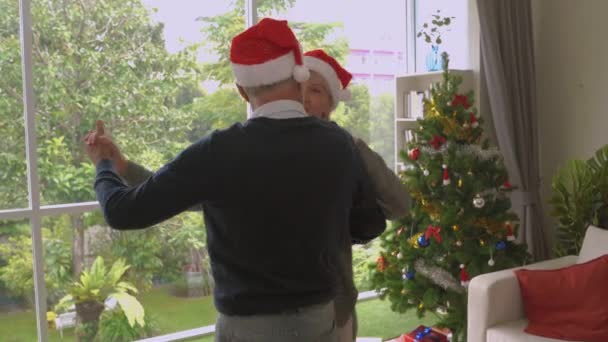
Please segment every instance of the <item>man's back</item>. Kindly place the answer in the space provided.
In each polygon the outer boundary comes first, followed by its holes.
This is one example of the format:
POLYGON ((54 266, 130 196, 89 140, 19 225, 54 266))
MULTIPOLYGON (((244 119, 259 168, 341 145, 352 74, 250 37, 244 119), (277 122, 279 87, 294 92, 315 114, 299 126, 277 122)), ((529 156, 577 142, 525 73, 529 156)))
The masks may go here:
POLYGON ((335 125, 310 117, 281 120, 266 118, 256 118, 217 133, 210 138, 210 149, 216 156, 216 166, 223 176, 221 180, 222 195, 203 203, 208 232, 209 249, 216 283, 216 304, 221 312, 231 314, 275 313, 307 305, 325 302, 333 298, 337 247, 348 235, 349 214, 361 180, 361 168, 349 136, 335 125))
POLYGON ((366 240, 379 235, 385 227, 384 217, 378 206, 350 136, 336 125, 311 117, 280 119, 260 117, 215 133, 195 143, 137 187, 128 188, 115 173, 109 159, 97 163, 96 193, 107 221, 115 229, 135 229, 148 227, 173 216, 197 204, 203 204, 212 268, 216 283, 215 299, 218 310, 224 314, 239 315, 278 313, 328 301, 335 296, 335 281, 339 266, 338 254, 351 237, 366 240))

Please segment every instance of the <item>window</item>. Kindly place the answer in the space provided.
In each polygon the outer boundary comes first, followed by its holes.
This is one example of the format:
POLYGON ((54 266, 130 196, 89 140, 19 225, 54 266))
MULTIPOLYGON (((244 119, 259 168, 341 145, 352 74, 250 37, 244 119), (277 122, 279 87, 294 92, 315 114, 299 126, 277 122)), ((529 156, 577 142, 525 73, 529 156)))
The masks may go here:
POLYGON ((332 115, 331 119, 350 131, 354 135, 364 140, 376 151, 382 155, 388 165, 393 165, 394 153, 393 137, 394 133, 394 116, 393 103, 390 99, 394 91, 394 77, 398 74, 404 74, 408 72, 406 63, 396 64, 392 60, 396 54, 407 54, 407 33, 406 29, 408 1, 396 0, 384 1, 382 6, 375 7, 372 15, 367 2, 307 0, 295 1, 291 8, 259 8, 258 17, 270 16, 288 20, 303 44, 304 50, 323 48, 330 54, 337 58, 354 76, 350 87, 353 97, 351 101, 340 105, 332 115))
POLYGON ((8 1, 0 1, 0 72, 2 76, 0 80, 0 134, 3 138, 0 150, 0 209, 24 208, 28 205, 25 151, 25 131, 23 117, 23 105, 20 43, 18 1, 14 0, 8 1))
POLYGON ((30 235, 31 228, 28 220, 0 220, 0 267, 2 271, 0 273, 0 336, 10 336, 15 341, 31 341, 36 339, 35 311, 30 309, 35 305, 33 270, 32 241, 30 235))
MULTIPOLYGON (((70 282, 100 256, 108 268, 121 257, 130 265, 126 278, 144 293, 138 298, 157 323, 149 335, 179 332, 215 323, 216 314, 211 297, 184 298, 208 293, 211 285, 202 216, 198 213, 185 213, 145 231, 122 233, 108 229, 99 211, 91 185, 94 171, 82 150, 81 138, 102 118, 124 155, 154 171, 186 146, 211 131, 245 119, 246 107, 233 86, 228 56, 230 38, 245 28, 247 16, 271 16, 288 19, 306 48, 325 48, 353 73, 352 91, 355 101, 338 106, 334 119, 382 155, 389 166, 394 164, 394 77, 420 69, 414 65, 415 46, 412 32, 407 26, 439 6, 464 10, 466 6, 451 5, 451 1, 420 1, 386 0, 372 12, 368 2, 306 0, 292 1, 213 1, 181 0, 178 7, 173 0, 117 0, 95 1, 57 0, 0 0, 0 135, 4 138, 0 153, 0 336, 14 336, 19 340, 56 340, 61 333, 69 339, 75 332, 70 316, 74 307, 57 308, 58 303, 68 292, 70 282), (60 314, 64 329, 46 323, 48 319, 60 314), (30 41, 19 36, 20 21, 30 41), (23 88, 34 95, 24 101, 23 88), (19 17, 19 4, 23 7, 23 17, 19 17), (253 12, 245 10, 256 5, 253 12)), ((461 44, 454 39, 446 39, 456 67, 461 44)), ((370 312, 381 310, 390 311, 387 304, 364 303, 370 312)), ((364 263, 370 248, 357 251, 364 263)), ((465 24, 464 14, 457 14, 457 25, 465 24)), ((362 318, 371 329, 379 326, 362 318)))

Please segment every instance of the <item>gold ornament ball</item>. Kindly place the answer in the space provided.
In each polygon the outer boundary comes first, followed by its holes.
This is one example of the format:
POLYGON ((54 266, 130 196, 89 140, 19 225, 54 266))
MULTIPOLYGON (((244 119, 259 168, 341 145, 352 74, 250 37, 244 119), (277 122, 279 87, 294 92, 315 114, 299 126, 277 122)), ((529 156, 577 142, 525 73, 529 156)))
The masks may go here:
POLYGON ((480 246, 482 246, 482 247, 486 245, 484 244, 486 244, 484 240, 480 239, 479 242, 480 246))
POLYGON ((403 295, 407 294, 407 290, 406 289, 402 289, 401 294, 403 295))
POLYGON ((458 187, 461 188, 462 188, 463 184, 463 180, 461 179, 459 179, 458 182, 458 187))
POLYGON ((424 307, 424 303, 420 303, 418 307, 419 310, 422 310, 424 307))
POLYGON ((457 232, 460 231, 460 226, 458 225, 453 225, 452 227, 453 231, 457 232))

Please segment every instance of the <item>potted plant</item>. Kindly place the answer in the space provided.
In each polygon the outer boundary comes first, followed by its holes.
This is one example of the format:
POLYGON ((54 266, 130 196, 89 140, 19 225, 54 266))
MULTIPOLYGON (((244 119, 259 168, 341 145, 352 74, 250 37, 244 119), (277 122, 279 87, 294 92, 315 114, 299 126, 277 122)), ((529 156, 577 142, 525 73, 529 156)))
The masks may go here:
POLYGON ((427 54, 426 63, 427 71, 439 71, 442 67, 442 59, 439 52, 441 43, 443 42, 442 35, 445 32, 450 31, 449 27, 455 17, 448 16, 442 17, 438 9, 435 14, 432 15, 432 19, 430 23, 424 23, 421 30, 417 34, 417 38, 424 37, 425 42, 431 45, 431 51, 427 54))
POLYGON ((125 264, 124 260, 119 259, 107 270, 102 257, 97 257, 89 269, 82 270, 79 281, 73 283, 68 287, 66 296, 62 298, 56 306, 56 311, 61 311, 74 306, 77 313, 78 320, 84 326, 88 326, 83 331, 86 336, 76 336, 85 340, 94 337, 100 316, 104 309, 107 299, 113 299, 121 307, 131 326, 138 322, 142 327, 144 323, 144 310, 141 304, 133 295, 139 291, 131 284, 121 280, 130 266, 125 264))
POLYGON ((554 250, 557 256, 576 255, 580 252, 587 226, 591 224, 608 230, 608 144, 597 151, 594 157, 586 161, 580 160, 571 160, 557 172, 552 181, 552 188, 553 192, 550 202, 553 207, 552 214, 558 221, 557 239, 554 250))

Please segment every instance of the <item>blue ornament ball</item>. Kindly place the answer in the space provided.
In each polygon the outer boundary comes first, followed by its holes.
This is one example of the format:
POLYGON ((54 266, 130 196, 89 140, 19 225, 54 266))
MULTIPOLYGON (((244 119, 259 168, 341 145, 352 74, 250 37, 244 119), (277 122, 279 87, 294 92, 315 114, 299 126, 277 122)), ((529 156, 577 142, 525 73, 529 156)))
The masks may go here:
POLYGON ((418 237, 418 245, 421 247, 425 247, 429 246, 429 240, 424 237, 426 236, 422 235, 418 237))
POLYGON ((411 270, 405 273, 405 277, 407 280, 411 280, 414 279, 415 275, 415 271, 411 270))
POLYGON ((496 248, 498 250, 502 250, 506 248, 506 243, 503 241, 499 241, 498 243, 497 241, 496 248))

